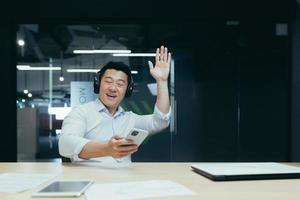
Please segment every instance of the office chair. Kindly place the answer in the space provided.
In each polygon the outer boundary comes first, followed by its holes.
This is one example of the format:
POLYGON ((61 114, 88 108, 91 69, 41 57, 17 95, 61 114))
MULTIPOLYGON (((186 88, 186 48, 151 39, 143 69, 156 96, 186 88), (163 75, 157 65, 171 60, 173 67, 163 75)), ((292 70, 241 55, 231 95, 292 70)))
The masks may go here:
POLYGON ((71 163, 71 159, 66 157, 60 156, 60 157, 62 161, 62 163, 71 163))

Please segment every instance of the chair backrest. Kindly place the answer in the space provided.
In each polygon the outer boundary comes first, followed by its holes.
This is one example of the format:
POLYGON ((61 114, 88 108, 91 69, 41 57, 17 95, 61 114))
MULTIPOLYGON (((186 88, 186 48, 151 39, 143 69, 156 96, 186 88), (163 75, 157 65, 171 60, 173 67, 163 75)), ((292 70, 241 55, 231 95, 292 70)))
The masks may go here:
POLYGON ((62 163, 70 163, 72 161, 70 160, 72 159, 68 158, 61 156, 62 163))

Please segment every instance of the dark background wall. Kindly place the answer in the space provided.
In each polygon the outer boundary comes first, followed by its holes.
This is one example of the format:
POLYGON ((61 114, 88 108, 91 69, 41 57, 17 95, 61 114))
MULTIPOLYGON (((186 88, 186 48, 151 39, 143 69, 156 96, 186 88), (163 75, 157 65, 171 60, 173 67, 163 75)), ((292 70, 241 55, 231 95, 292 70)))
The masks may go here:
POLYGON ((35 23, 48 21, 81 23, 88 22, 95 22, 103 20, 115 22, 171 22, 183 25, 188 24, 194 28, 184 30, 186 41, 183 45, 178 45, 182 50, 176 60, 176 96, 178 104, 178 133, 174 139, 174 149, 173 161, 190 161, 247 160, 282 161, 299 160, 299 115, 299 75, 295 73, 299 67, 299 46, 294 44, 299 38, 299 14, 296 22, 296 1, 250 1, 246 2, 236 1, 219 1, 200 1, 203 3, 188 1, 183 3, 156 1, 146 4, 136 1, 120 1, 70 2, 40 1, 34 2, 22 1, 18 2, 12 1, 1 7, 1 18, 0 49, 1 67, 0 82, 3 94, 0 102, 2 113, 1 126, 0 161, 16 161, 16 111, 15 100, 16 82, 15 59, 15 25, 19 23, 35 23), (279 22, 286 23, 291 27, 288 36, 279 38, 274 35, 274 25, 279 22), (239 21, 239 26, 226 26, 226 21, 239 21), (213 26, 214 22, 219 26, 213 26), (198 57, 204 59, 193 59, 198 57))
POLYGON ((300 103, 299 105, 300 99, 300 2, 296 7, 297 12, 296 13, 296 18, 293 22, 293 28, 292 30, 294 34, 292 40, 293 40, 292 45, 292 81, 291 79, 292 85, 292 98, 291 111, 292 117, 291 117, 292 143, 291 150, 292 154, 291 156, 292 160, 296 161, 300 161, 300 143, 299 145, 300 139, 300 103))

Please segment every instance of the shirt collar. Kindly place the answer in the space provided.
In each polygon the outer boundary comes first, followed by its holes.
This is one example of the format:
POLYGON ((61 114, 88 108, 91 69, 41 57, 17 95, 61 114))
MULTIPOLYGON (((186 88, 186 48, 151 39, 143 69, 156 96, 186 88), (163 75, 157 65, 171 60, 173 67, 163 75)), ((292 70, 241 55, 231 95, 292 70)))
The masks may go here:
MULTIPOLYGON (((97 99, 96 97, 95 102, 95 104, 98 111, 101 112, 105 112, 109 114, 110 114, 108 110, 105 106, 98 97, 97 99)), ((115 117, 125 112, 123 108, 120 106, 118 106, 116 113, 114 115, 115 117)))

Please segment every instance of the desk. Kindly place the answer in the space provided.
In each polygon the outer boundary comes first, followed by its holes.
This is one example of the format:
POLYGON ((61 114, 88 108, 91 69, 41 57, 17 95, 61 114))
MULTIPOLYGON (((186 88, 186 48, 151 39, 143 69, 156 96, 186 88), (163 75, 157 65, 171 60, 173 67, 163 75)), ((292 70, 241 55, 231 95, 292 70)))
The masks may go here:
MULTIPOLYGON (((132 163, 130 166, 122 168, 109 168, 96 166, 95 164, 87 165, 70 164, 52 163, 0 163, 0 173, 9 172, 38 173, 53 173, 58 174, 58 178, 73 179, 91 179, 98 183, 111 183, 116 182, 139 181, 158 179, 170 180, 186 186, 198 194, 195 196, 186 196, 155 198, 160 199, 209 200, 261 200, 300 200, 300 179, 269 180, 251 181, 215 182, 214 182, 192 171, 190 168, 191 163, 132 163)), ((31 193, 37 190, 48 183, 45 184, 31 190, 16 194, 0 194, 0 200, 24 200, 28 199, 41 200, 47 200, 51 199, 60 200, 69 200, 72 198, 31 198, 31 193)), ((300 167, 300 163, 293 163, 292 165, 300 167)), ((73 199, 81 200, 86 199, 83 197, 73 199)))

